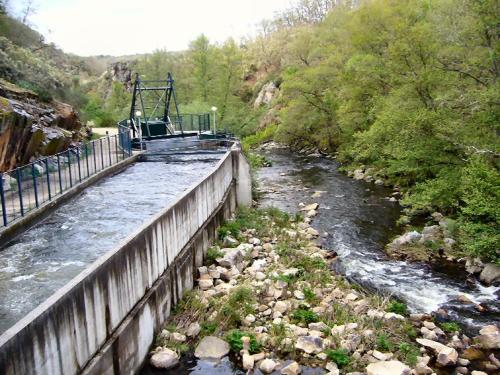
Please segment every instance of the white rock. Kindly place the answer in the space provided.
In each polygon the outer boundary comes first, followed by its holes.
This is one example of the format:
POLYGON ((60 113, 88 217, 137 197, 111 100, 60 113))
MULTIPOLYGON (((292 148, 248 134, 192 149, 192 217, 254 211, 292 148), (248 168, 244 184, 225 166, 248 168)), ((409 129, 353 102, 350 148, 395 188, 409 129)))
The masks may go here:
POLYGON ((202 359, 213 359, 217 360, 223 357, 229 353, 230 349, 229 344, 223 340, 214 336, 207 336, 202 339, 198 345, 195 350, 195 357, 202 359))
POLYGON ((299 364, 297 362, 293 361, 293 362, 289 364, 281 369, 281 374, 284 375, 297 375, 301 373, 301 368, 299 364))
POLYGON ((486 264, 479 277, 481 281, 489 285, 491 284, 495 284, 500 281, 500 266, 492 263, 488 263, 490 264, 486 264))
POLYGON ((199 323, 197 322, 192 322, 188 327, 186 331, 186 335, 189 337, 195 337, 200 333, 201 329, 201 327, 199 323))
POLYGON ((329 328, 328 327, 324 322, 318 322, 316 323, 309 323, 308 327, 310 330, 323 331, 329 328))
POLYGON ((300 336, 297 340, 296 345, 295 343, 295 348, 303 351, 309 354, 314 353, 318 353, 322 351, 323 349, 323 341, 321 338, 312 336, 300 336))
POLYGON ((382 361, 380 362, 372 363, 367 366, 366 370, 368 375, 403 375, 410 374, 410 369, 404 364, 398 361, 382 361))
POLYGON ((265 374, 269 374, 273 372, 277 365, 278 364, 274 361, 268 358, 262 361, 259 367, 261 371, 265 373, 265 374))
POLYGON ((273 308, 273 311, 282 313, 282 314, 286 312, 288 309, 288 303, 284 301, 277 301, 273 308))
POLYGON ((437 361, 437 364, 443 367, 454 365, 456 364, 458 357, 458 353, 455 349, 445 346, 438 352, 436 363, 437 361))
POLYGON ((303 300, 305 297, 303 292, 299 290, 295 290, 293 293, 295 298, 299 300, 303 300))
POLYGON ((244 353, 242 359, 243 367, 246 371, 247 370, 253 369, 255 361, 253 356, 247 353, 244 353))
POLYGON ((171 338, 173 341, 180 342, 185 342, 186 340, 186 336, 183 334, 176 332, 175 332, 171 334, 171 338))
POLYGON ((203 290, 207 290, 213 287, 213 279, 209 278, 210 279, 199 279, 198 282, 199 287, 203 290))
POLYGON ((151 365, 157 368, 163 369, 167 369, 171 368, 175 366, 179 363, 179 357, 176 352, 171 350, 167 348, 164 348, 159 351, 153 354, 150 360, 151 365))

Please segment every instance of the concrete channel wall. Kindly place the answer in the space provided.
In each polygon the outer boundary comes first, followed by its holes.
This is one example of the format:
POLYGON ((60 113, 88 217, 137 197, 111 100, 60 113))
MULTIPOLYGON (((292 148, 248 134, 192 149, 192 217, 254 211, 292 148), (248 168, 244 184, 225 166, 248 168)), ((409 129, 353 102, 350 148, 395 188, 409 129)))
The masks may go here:
POLYGON ((170 205, 131 235, 115 248, 104 255, 41 305, 0 337, 0 374, 125 374, 133 374, 139 369, 146 359, 155 334, 168 317, 172 308, 182 296, 183 292, 192 288, 197 267, 201 265, 207 249, 216 236, 216 230, 222 221, 230 216, 238 205, 248 205, 251 201, 250 173, 248 164, 238 148, 233 146, 211 172, 170 205))

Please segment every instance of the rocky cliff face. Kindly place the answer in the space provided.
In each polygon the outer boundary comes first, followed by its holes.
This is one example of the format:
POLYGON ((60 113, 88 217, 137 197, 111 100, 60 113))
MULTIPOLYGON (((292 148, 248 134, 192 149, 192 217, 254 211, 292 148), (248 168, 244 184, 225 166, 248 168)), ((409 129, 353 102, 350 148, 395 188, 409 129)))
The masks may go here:
POLYGON ((86 134, 86 129, 82 127, 77 114, 72 107, 64 103, 53 101, 49 103, 42 102, 35 93, 28 90, 22 89, 5 81, 0 80, 0 171, 5 171, 26 163, 39 156, 50 155, 64 150, 73 142, 79 142, 86 134))

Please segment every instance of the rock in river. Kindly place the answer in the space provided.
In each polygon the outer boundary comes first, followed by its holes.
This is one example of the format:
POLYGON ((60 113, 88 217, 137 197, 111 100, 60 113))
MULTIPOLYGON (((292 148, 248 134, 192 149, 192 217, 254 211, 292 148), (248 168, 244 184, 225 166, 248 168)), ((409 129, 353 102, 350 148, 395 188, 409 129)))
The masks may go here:
POLYGON ((214 336, 207 336, 202 339, 198 345, 195 350, 195 357, 202 359, 213 359, 217 360, 220 359, 229 353, 230 348, 228 343, 221 339, 214 336))
POLYGON ((162 349, 153 354, 150 361, 151 365, 157 368, 163 369, 167 369, 171 368, 175 366, 179 363, 179 358, 176 352, 171 350, 167 348, 162 348, 162 349))

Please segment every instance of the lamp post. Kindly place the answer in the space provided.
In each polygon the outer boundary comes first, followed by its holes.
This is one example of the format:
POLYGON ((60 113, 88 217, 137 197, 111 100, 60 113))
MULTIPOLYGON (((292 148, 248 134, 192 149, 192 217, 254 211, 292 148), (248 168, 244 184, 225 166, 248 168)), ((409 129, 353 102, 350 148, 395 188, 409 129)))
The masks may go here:
POLYGON ((216 135, 216 116, 217 108, 216 106, 212 106, 211 109, 213 112, 214 120, 213 118, 214 131, 214 135, 216 135))
POLYGON ((139 110, 138 109, 135 113, 136 116, 138 121, 138 131, 139 135, 140 147, 141 151, 143 150, 142 131, 141 118, 142 112, 139 110))

